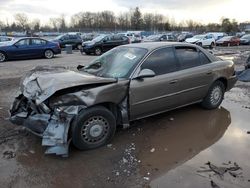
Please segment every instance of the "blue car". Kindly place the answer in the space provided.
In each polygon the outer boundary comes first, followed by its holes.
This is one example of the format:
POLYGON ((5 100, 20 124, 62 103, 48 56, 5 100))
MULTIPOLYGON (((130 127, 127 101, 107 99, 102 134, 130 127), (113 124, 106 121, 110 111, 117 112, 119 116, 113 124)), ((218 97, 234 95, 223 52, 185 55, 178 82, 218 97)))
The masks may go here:
POLYGON ((33 58, 44 57, 48 59, 53 58, 55 54, 59 54, 61 53, 61 49, 58 43, 51 42, 40 38, 26 37, 25 38, 21 38, 13 40, 8 42, 0 43, 0 62, 3 62, 10 59, 16 59, 33 58))

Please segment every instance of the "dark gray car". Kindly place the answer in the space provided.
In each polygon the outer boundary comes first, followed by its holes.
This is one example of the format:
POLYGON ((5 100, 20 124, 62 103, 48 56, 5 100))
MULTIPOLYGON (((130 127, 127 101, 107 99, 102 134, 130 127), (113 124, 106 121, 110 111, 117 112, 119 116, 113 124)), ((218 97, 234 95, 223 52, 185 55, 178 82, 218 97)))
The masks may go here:
POLYGON ((234 63, 230 61, 224 61, 215 57, 202 48, 191 44, 161 42, 163 43, 145 43, 125 45, 115 48, 99 57, 85 67, 78 67, 78 71, 71 71, 63 68, 39 67, 30 72, 23 80, 20 93, 16 98, 10 111, 12 122, 23 126, 42 137, 42 146, 49 146, 45 153, 55 153, 59 155, 68 155, 68 146, 71 140, 75 146, 81 150, 97 148, 109 142, 114 135, 117 125, 127 128, 132 121, 195 103, 200 103, 205 109, 215 109, 221 104, 225 92, 232 88, 236 81, 236 77, 234 73, 234 63))

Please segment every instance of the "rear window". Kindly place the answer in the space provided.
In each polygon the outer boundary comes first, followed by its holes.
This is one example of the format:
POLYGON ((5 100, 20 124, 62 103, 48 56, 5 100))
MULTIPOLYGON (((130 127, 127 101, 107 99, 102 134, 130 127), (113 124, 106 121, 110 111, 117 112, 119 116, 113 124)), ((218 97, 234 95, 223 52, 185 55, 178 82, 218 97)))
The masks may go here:
POLYGON ((199 53, 201 64, 207 64, 211 62, 208 58, 203 52, 199 51, 199 53))
POLYGON ((45 40, 37 39, 32 39, 32 45, 45 45, 46 43, 46 41, 45 40))

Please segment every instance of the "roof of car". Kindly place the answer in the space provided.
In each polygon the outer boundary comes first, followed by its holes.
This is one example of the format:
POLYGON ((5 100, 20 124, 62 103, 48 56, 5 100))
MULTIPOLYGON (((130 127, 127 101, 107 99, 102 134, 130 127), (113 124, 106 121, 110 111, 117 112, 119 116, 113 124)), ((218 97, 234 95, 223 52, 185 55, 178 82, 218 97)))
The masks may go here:
POLYGON ((190 44, 186 43, 176 42, 145 42, 143 43, 136 43, 125 45, 124 46, 136 47, 140 48, 144 48, 150 51, 155 49, 163 47, 178 46, 191 46, 195 47, 195 45, 190 44))

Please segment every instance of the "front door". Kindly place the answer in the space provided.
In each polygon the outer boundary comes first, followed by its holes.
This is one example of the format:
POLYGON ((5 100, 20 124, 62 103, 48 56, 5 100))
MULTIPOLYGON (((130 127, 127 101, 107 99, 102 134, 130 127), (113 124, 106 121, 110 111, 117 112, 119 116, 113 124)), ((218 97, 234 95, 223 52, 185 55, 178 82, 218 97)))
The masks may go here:
POLYGON ((179 84, 176 80, 175 73, 178 69, 178 64, 174 55, 173 48, 169 47, 170 48, 162 48, 155 51, 143 62, 139 69, 141 70, 145 69, 149 69, 155 72, 155 76, 150 78, 136 79, 136 78, 131 80, 130 87, 129 104, 130 102, 130 119, 132 120, 144 117, 161 112, 174 107, 176 102, 178 99, 177 94, 179 90, 178 85, 179 84))
POLYGON ((12 48, 9 53, 11 53, 11 56, 15 58, 19 58, 32 56, 32 50, 31 50, 32 48, 30 44, 30 39, 21 39, 21 40, 15 43, 12 47, 12 48))

